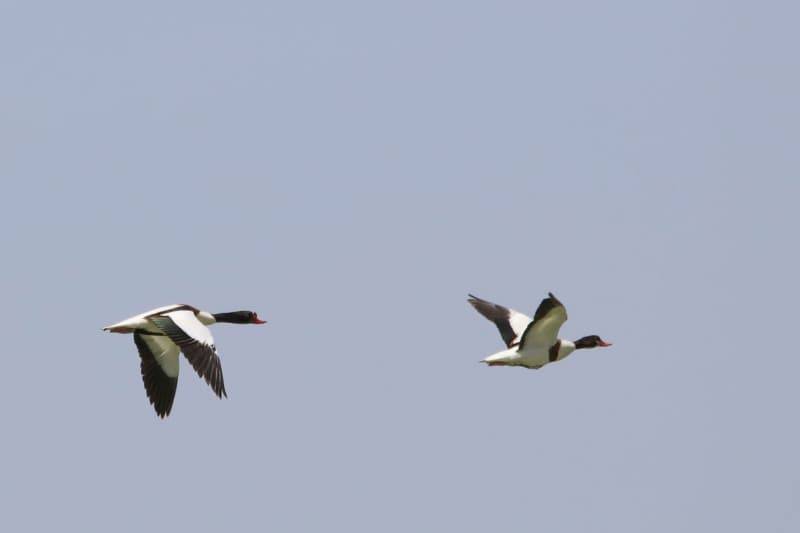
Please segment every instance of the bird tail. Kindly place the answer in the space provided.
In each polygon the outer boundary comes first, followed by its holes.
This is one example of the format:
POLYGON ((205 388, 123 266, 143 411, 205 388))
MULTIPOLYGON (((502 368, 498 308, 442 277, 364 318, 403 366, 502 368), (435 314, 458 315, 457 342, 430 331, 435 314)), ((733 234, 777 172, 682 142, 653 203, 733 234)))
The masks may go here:
POLYGON ((516 349, 512 350, 504 350, 491 355, 480 361, 481 362, 486 364, 489 366, 508 366, 512 364, 512 360, 516 355, 516 349))

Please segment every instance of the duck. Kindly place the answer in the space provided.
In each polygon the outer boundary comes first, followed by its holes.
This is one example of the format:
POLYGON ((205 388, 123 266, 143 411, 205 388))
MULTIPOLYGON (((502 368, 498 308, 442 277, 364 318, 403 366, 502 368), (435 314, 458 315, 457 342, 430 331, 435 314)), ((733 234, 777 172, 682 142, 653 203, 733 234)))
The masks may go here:
POLYGON ((158 417, 166 418, 171 412, 175 396, 179 371, 179 354, 181 351, 199 376, 204 379, 218 397, 227 397, 220 360, 210 331, 207 326, 216 323, 265 324, 254 311, 238 311, 213 314, 185 304, 175 304, 154 309, 105 327, 104 331, 122 334, 132 334, 140 357, 140 366, 146 394, 158 417))
POLYGON ((539 369, 548 364, 562 360, 576 350, 612 346, 612 343, 604 341, 599 335, 589 335, 573 341, 558 338, 559 329, 568 318, 565 307, 550 291, 547 297, 540 302, 533 319, 517 311, 488 301, 469 294, 468 302, 482 315, 496 325, 507 349, 491 355, 480 361, 490 366, 518 366, 530 369, 539 369))

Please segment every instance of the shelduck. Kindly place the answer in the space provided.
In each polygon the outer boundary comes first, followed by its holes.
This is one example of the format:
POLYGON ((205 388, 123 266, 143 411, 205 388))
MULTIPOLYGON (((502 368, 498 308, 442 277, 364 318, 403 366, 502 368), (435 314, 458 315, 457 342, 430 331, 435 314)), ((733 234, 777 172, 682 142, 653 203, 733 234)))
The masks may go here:
POLYGON ((565 307, 552 293, 548 293, 548 298, 542 300, 534 315, 533 319, 517 311, 487 301, 470 294, 468 301, 478 312, 496 325, 508 349, 489 356, 481 361, 489 366, 520 366, 532 369, 538 369, 550 363, 562 360, 577 349, 581 349, 612 346, 596 335, 585 336, 573 342, 558 338, 558 332, 568 317, 565 307))
POLYGON ((267 321, 259 319, 256 313, 251 311, 240 311, 212 314, 189 305, 179 304, 158 308, 111 325, 102 329, 113 333, 132 334, 141 360, 141 372, 147 395, 158 416, 164 418, 170 414, 175 395, 179 370, 179 352, 183 353, 196 372, 207 382, 218 397, 227 397, 225 389, 220 360, 210 331, 206 326, 219 322, 242 324, 263 324, 267 321))

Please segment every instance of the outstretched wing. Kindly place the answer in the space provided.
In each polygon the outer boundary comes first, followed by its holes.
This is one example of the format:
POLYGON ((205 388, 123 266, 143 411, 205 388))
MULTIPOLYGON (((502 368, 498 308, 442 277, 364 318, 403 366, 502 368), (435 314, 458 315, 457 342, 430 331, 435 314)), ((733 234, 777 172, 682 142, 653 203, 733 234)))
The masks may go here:
POLYGON ((496 325, 507 347, 509 348, 520 342, 520 337, 523 333, 528 325, 531 321, 530 317, 512 309, 487 301, 470 294, 467 301, 481 314, 496 325))
POLYGON ((537 309, 533 320, 527 327, 522 335, 519 346, 519 351, 523 350, 525 346, 532 346, 549 348, 557 341, 560 328, 567 319, 567 315, 565 307, 552 293, 548 293, 548 298, 543 299, 537 309))
POLYGON ((155 335, 144 333, 136 332, 133 337, 141 359, 141 372, 146 392, 149 400, 159 417, 163 418, 169 415, 174 401, 178 378, 180 349, 169 338, 160 334, 155 335))
POLYGON ((187 310, 180 310, 148 318, 178 346, 196 371, 211 387, 218 397, 227 396, 225 389, 221 365, 210 330, 197 319, 193 311, 187 310))

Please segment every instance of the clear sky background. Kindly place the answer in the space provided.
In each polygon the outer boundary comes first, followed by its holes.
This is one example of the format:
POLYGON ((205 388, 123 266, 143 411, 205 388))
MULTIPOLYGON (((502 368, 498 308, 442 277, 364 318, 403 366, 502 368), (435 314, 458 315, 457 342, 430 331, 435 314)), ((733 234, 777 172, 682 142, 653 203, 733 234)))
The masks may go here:
POLYGON ((3 360, 0 527, 5 531, 215 531, 794 532, 800 530, 800 449, 797 333, 800 136, 800 10, 793 2, 352 2, 7 2, 0 3, 0 138, 3 360), (184 361, 172 417, 160 421, 146 400, 132 337, 100 332, 109 323, 169 303, 189 303, 214 312, 251 308, 270 321, 266 326, 214 326, 230 399, 219 401, 184 361), (467 292, 531 313, 550 289, 567 305, 566 339, 598 333, 615 347, 582 352, 540 371, 485 367, 477 361, 503 347, 495 329, 466 303, 467 292))

